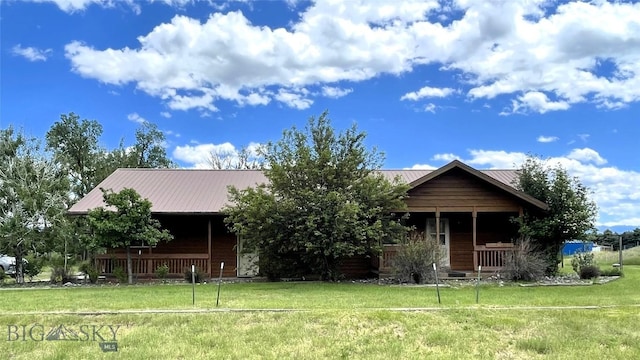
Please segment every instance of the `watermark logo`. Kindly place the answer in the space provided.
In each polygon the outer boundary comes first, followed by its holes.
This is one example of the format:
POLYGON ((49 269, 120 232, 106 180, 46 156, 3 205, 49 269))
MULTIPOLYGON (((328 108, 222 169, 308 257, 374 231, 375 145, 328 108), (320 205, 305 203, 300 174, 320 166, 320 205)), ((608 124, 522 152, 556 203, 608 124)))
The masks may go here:
POLYGON ((50 341, 61 341, 98 342, 100 349, 104 352, 114 352, 118 351, 117 335, 122 325, 77 325, 73 326, 60 324, 48 327, 42 324, 35 323, 27 325, 7 325, 7 336, 6 338, 8 342, 25 341, 33 341, 37 342, 50 341))

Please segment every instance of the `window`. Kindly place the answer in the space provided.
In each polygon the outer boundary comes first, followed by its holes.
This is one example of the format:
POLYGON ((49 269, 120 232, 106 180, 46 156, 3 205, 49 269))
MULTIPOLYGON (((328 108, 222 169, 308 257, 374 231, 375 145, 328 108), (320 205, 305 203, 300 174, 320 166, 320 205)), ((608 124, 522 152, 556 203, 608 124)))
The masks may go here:
MULTIPOLYGON (((440 229, 439 240, 441 245, 447 245, 448 225, 448 219, 440 218, 440 229)), ((434 238, 436 238, 437 234, 436 227, 436 218, 428 218, 427 221, 426 228, 427 236, 434 238)))

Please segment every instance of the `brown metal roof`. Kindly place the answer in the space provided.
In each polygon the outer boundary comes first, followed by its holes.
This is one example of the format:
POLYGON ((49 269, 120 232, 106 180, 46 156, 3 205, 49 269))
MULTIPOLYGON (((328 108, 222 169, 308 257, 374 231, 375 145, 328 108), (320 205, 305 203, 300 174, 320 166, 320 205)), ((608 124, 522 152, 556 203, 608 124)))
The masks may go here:
MULTIPOLYGON (((219 213, 228 202, 228 186, 232 185, 242 190, 268 181, 260 170, 206 170, 184 169, 118 169, 78 202, 71 207, 68 214, 77 215, 86 214, 89 210, 104 205, 100 188, 109 189, 117 192, 126 187, 135 189, 142 197, 150 200, 152 204, 152 211, 156 213, 175 214, 179 213, 190 214, 212 214, 219 213)), ((406 183, 411 184, 423 178, 436 170, 381 170, 383 174, 390 179, 399 176, 406 183)), ((516 177, 516 170, 488 170, 480 172, 512 188, 512 182, 516 177)))
POLYGON ((104 205, 100 188, 111 189, 116 192, 126 187, 135 189, 144 198, 149 199, 152 203, 152 212, 157 213, 218 213, 227 202, 228 186, 233 185, 241 189, 247 188, 266 182, 266 178, 261 171, 251 170, 214 170, 170 169, 118 169, 69 209, 69 214, 85 214, 91 209, 104 205))

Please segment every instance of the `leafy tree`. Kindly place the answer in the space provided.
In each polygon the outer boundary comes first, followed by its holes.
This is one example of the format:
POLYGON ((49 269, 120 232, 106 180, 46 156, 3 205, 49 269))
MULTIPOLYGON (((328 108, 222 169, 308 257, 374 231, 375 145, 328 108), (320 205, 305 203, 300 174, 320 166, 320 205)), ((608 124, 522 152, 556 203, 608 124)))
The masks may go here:
MULTIPOLYGON (((60 120, 54 123, 45 136, 47 149, 51 150, 57 163, 61 165, 71 182, 72 202, 78 201, 110 174, 105 171, 104 153, 108 153, 99 146, 99 139, 103 132, 102 124, 95 120, 82 119, 76 114, 72 112, 60 115, 60 120)), ((82 254, 84 259, 92 252, 91 241, 86 219, 82 217, 69 218, 58 230, 62 238, 55 250, 64 254, 73 253, 82 254)))
POLYGON ((335 133, 326 112, 317 118, 311 117, 304 132, 295 128, 284 131, 282 139, 274 143, 270 141, 259 153, 266 159, 264 173, 270 182, 251 188, 243 189, 230 188, 231 205, 225 209, 227 225, 245 242, 244 250, 260 252, 261 270, 271 277, 289 275, 293 272, 309 272, 321 275, 323 279, 338 279, 341 275, 338 270, 341 259, 356 255, 379 253, 381 242, 400 238, 406 234, 407 228, 403 226, 395 212, 405 213, 406 209, 405 199, 408 186, 400 183, 399 178, 392 182, 386 179, 378 170, 382 163, 382 155, 374 150, 367 150, 364 145, 365 134, 357 131, 355 126, 339 134, 335 133), (294 268, 282 269, 287 264, 295 264, 294 268))
POLYGON ((151 201, 142 198, 134 189, 126 188, 117 193, 110 190, 101 189, 103 193, 103 199, 106 206, 90 210, 88 214, 89 223, 94 231, 97 245, 108 248, 125 248, 127 256, 127 275, 129 284, 133 283, 132 264, 130 248, 136 245, 154 245, 161 241, 170 241, 173 237, 168 231, 161 228, 160 222, 151 216, 151 201))
POLYGON ((166 148, 164 147, 165 139, 164 133, 158 129, 157 125, 149 122, 144 121, 140 128, 135 131, 136 142, 129 153, 129 167, 144 168, 166 168, 175 167, 175 164, 168 157, 166 153, 166 148))
POLYGON ((589 231, 594 231, 597 212, 596 204, 589 197, 589 191, 576 177, 570 177, 565 169, 561 166, 547 167, 541 159, 529 155, 519 170, 519 176, 516 188, 544 202, 549 206, 549 210, 545 214, 530 212, 526 213, 520 220, 520 230, 522 235, 536 240, 543 246, 547 256, 547 272, 553 273, 557 272, 558 256, 563 241, 574 239, 584 239, 589 231))
POLYGON ((12 128, 0 131, 0 199, 0 252, 9 254, 16 258, 16 280, 19 284, 24 282, 24 272, 22 259, 30 252, 41 252, 48 251, 51 247, 51 233, 57 229, 57 225, 64 221, 64 214, 69 201, 67 178, 61 174, 59 167, 49 158, 40 153, 36 139, 28 138, 21 134, 15 134, 12 128))
POLYGON ((47 148, 53 151, 55 160, 65 168, 72 181, 74 193, 77 199, 81 198, 97 185, 105 177, 97 177, 96 173, 99 166, 99 155, 101 151, 98 142, 103 130, 102 126, 95 120, 80 119, 80 117, 72 112, 67 115, 62 114, 59 121, 54 123, 46 135, 47 148))

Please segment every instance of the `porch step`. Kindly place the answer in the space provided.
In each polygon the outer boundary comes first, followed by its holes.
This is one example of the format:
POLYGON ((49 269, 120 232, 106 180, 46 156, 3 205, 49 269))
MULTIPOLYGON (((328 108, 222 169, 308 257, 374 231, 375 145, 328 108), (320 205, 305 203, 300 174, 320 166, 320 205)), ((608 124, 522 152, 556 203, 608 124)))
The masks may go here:
POLYGON ((448 277, 453 278, 463 278, 467 276, 468 275, 464 272, 458 271, 449 271, 447 274, 448 277))

